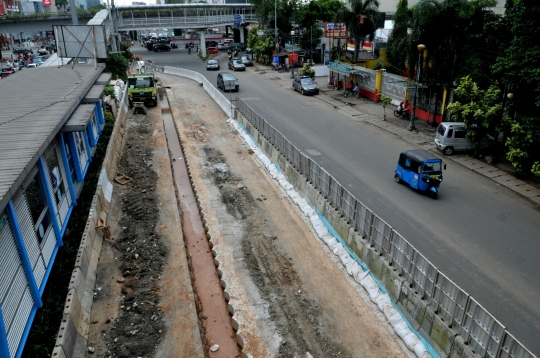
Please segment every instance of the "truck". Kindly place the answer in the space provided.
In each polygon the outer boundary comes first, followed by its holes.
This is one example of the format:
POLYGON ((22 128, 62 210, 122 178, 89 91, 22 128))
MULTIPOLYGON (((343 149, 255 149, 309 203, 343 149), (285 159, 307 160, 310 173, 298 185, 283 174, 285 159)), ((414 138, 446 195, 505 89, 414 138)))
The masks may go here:
POLYGON ((133 102, 143 102, 146 104, 152 104, 153 106, 157 106, 157 99, 156 80, 153 73, 149 73, 130 75, 128 77, 128 98, 130 107, 133 107, 133 102))

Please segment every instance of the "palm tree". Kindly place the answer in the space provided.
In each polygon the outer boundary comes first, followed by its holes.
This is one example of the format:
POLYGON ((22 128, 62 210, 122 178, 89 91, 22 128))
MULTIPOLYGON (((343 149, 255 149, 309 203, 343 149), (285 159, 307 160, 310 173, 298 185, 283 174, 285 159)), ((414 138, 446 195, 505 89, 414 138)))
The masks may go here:
POLYGON ((379 0, 350 0, 350 10, 346 9, 339 11, 336 15, 336 22, 342 22, 347 26, 350 36, 355 42, 354 63, 357 62, 359 49, 365 38, 367 35, 372 41, 376 27, 375 29, 374 19, 378 14, 379 0))

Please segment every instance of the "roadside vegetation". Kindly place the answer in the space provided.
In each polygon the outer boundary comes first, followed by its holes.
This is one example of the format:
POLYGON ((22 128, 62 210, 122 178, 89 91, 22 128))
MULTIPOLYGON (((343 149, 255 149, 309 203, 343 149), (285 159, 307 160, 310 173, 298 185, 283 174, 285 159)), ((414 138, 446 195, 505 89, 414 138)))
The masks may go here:
MULTIPOLYGON (((528 0, 506 0, 505 15, 496 14, 488 9, 497 5, 497 0, 421 0, 413 6, 406 0, 399 0, 393 19, 395 23, 386 47, 388 61, 380 60, 377 68, 412 78, 416 77, 417 64, 421 55, 419 102, 441 103, 443 92, 447 94, 447 115, 444 120, 462 121, 475 130, 468 133, 476 149, 488 133, 497 139, 492 156, 509 161, 518 174, 540 176, 540 106, 540 44, 534 29, 540 27, 540 7, 528 0), (425 50, 419 51, 419 44, 425 45, 425 50)), ((272 61, 272 52, 275 48, 275 24, 279 45, 283 47, 291 42, 308 52, 320 43, 324 22, 344 23, 348 29, 347 39, 332 42, 337 45, 329 49, 331 61, 336 61, 340 56, 342 61, 356 63, 362 42, 372 40, 376 29, 383 25, 384 19, 378 9, 380 0, 351 0, 348 7, 338 0, 314 0, 308 3, 296 0, 252 0, 261 25, 251 27, 247 39, 247 46, 253 49, 257 61, 268 64, 272 61), (355 41, 354 55, 347 58, 343 56, 348 39, 355 41), (296 31, 294 39, 290 33, 296 31), (273 23, 277 14, 277 24, 273 23)))

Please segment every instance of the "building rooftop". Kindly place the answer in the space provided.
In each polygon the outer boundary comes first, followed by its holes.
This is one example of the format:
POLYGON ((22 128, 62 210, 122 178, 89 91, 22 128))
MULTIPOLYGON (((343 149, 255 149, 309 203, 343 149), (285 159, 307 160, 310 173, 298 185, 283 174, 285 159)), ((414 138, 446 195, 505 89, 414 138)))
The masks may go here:
POLYGON ((56 67, 39 67, 35 69, 27 69, 1 80, 0 93, 0 212, 4 209, 8 202, 13 196, 25 177, 27 171, 32 168, 40 156, 63 126, 92 87, 104 69, 104 65, 99 65, 97 69, 92 65, 75 65, 74 69, 70 66, 56 67))

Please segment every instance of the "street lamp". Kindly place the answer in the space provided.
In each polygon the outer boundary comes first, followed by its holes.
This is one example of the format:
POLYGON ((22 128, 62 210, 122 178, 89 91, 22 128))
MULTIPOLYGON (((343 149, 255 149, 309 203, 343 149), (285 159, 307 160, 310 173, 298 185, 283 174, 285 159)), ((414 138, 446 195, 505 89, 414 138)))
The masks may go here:
POLYGON ((295 30, 292 30, 291 33, 291 43, 292 47, 291 64, 291 78, 294 78, 294 66, 295 62, 294 51, 294 40, 295 30))
POLYGON ((418 84, 420 77, 420 71, 422 55, 424 50, 425 50, 426 46, 422 44, 418 44, 417 48, 419 52, 417 69, 415 91, 413 101, 413 107, 408 128, 409 131, 417 130, 414 124, 416 111, 416 107, 418 88, 418 84))

